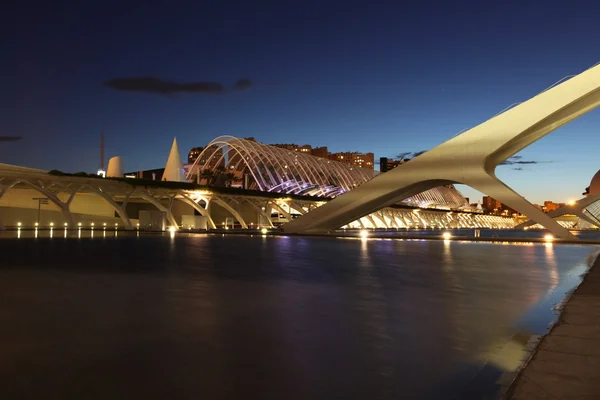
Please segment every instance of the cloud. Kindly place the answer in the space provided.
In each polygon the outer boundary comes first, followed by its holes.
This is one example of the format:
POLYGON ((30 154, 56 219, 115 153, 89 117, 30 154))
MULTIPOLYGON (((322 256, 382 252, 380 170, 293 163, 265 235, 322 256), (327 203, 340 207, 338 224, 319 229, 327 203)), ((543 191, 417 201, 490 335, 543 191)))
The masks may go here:
POLYGON ((549 163, 552 161, 542 161, 526 160, 522 160, 522 156, 514 156, 509 158, 498 165, 527 165, 545 163, 549 163))
POLYGON ((9 142, 18 141, 22 139, 22 137, 20 136, 0 136, 0 142, 9 142))
MULTIPOLYGON (((517 165, 512 170, 519 171, 525 170, 521 165, 528 165, 544 163, 550 163, 553 161, 542 161, 526 160, 522 160, 522 156, 515 155, 511 157, 499 164, 499 166, 510 165, 517 165)), ((393 159, 399 160, 403 160, 407 161, 427 152, 427 150, 422 150, 417 152, 408 152, 400 153, 393 159)))
POLYGON ((545 163, 550 163, 553 161, 544 161, 526 160, 522 160, 522 156, 513 156, 499 164, 499 166, 503 166, 508 165, 514 166, 512 170, 518 171, 522 171, 524 170, 523 165, 529 165, 545 163))
POLYGON ((113 78, 103 84, 113 90, 152 93, 166 95, 172 95, 178 93, 224 94, 233 90, 240 91, 248 89, 254 85, 249 79, 243 78, 238 80, 233 87, 229 89, 219 82, 202 82, 180 83, 164 80, 154 77, 149 76, 145 77, 113 78))
POLYGON ((254 85, 253 84, 249 79, 243 78, 237 81, 234 87, 237 90, 246 90, 252 87, 254 85))

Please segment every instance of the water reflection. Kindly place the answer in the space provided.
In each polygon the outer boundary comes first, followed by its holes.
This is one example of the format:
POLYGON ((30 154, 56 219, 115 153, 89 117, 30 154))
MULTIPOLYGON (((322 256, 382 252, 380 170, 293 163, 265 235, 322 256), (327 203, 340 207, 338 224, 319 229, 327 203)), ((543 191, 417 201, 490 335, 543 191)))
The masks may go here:
POLYGON ((556 261, 554 247, 552 243, 544 243, 545 253, 545 258, 546 264, 550 279, 550 286, 548 289, 547 293, 552 292, 558 285, 560 280, 558 271, 558 267, 556 261))
POLYGON ((4 392, 19 393, 23 375, 38 383, 27 387, 32 398, 144 398, 149 393, 160 398, 182 398, 201 392, 206 398, 235 399, 259 392, 262 398, 308 399, 312 398, 377 399, 470 399, 463 393, 476 382, 493 386, 478 373, 493 363, 505 369, 511 365, 498 362, 498 349, 509 349, 516 332, 542 333, 553 317, 552 305, 577 283, 591 249, 581 246, 514 245, 452 241, 306 238, 299 237, 195 235, 149 235, 114 231, 115 240, 92 240, 79 229, 64 240, 46 240, 49 231, 40 230, 37 241, 32 230, 16 233, 21 240, 0 240, 0 291, 5 301, 0 302, 0 343, 11 344, 0 366, 0 398, 12 398, 4 392), (73 387, 70 383, 100 377, 111 385, 106 385, 73 387))

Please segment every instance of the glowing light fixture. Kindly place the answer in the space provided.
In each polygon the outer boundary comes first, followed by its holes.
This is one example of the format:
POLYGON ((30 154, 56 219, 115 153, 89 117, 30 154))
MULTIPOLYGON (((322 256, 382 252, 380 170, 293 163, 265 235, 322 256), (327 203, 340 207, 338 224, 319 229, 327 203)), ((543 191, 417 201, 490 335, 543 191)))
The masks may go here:
POLYGON ((445 240, 449 240, 452 236, 450 232, 444 232, 442 235, 442 236, 445 240))
POLYGON ((54 225, 53 221, 52 223, 51 221, 50 226, 53 227, 54 225))
POLYGON ((169 229, 170 232, 175 232, 176 230, 177 229, 173 226, 172 225, 169 229))
POLYGON ((548 242, 550 242, 554 240, 554 236, 550 234, 548 234, 544 236, 544 240, 548 242))
POLYGON ((22 223, 20 222, 18 222, 17 225, 19 227, 21 227, 22 223))
POLYGON ((363 238, 367 238, 369 236, 369 232, 366 230, 361 230, 360 233, 360 237, 363 238))
POLYGON ((37 222, 35 222, 34 226, 35 224, 35 227, 38 227, 39 223, 37 222))
POLYGON ((80 221, 78 224, 78 227, 81 227, 82 225, 82 224, 80 221))
POLYGON ((261 231, 262 234, 267 234, 268 232, 269 231, 265 228, 262 228, 261 231))

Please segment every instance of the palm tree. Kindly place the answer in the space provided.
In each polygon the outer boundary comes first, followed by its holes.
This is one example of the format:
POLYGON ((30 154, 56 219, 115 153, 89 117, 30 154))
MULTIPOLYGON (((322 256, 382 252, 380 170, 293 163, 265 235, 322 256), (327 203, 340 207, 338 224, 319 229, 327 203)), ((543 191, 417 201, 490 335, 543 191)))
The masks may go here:
POLYGON ((232 182, 236 181, 238 179, 237 178, 234 173, 230 172, 228 172, 221 175, 223 183, 225 187, 231 187, 232 182))
POLYGON ((201 179, 206 179, 206 183, 207 185, 211 185, 212 184, 215 177, 215 175, 213 171, 209 169, 205 169, 201 171, 199 176, 200 176, 201 179))

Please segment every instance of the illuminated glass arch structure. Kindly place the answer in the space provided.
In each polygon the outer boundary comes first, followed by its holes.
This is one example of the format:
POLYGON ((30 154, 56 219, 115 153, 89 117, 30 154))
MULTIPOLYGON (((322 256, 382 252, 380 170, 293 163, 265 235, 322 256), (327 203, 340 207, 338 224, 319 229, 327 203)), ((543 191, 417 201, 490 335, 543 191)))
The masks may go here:
MULTIPOLYGON (((288 150, 247 139, 242 139, 231 136, 219 136, 208 144, 188 171, 187 180, 200 179, 203 171, 222 172, 230 172, 239 180, 243 180, 246 174, 250 177, 247 188, 261 191, 334 198, 372 179, 378 172, 349 164, 288 150)), ((457 209, 469 206, 466 200, 451 184, 428 190, 404 200, 402 204, 419 207, 428 208, 457 209)))

